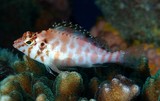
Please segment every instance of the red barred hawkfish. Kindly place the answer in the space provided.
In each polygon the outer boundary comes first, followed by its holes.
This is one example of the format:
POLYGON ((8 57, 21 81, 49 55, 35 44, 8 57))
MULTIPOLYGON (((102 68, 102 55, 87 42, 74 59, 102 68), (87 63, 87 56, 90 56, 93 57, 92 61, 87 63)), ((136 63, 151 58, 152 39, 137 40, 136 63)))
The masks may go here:
MULTIPOLYGON (((28 56, 33 59, 44 64, 49 72, 52 73, 51 70, 55 71, 55 72, 59 73, 62 68, 64 69, 68 67, 77 66, 88 68, 94 67, 96 64, 111 63, 124 63, 124 57, 125 51, 108 52, 105 48, 101 48, 101 47, 97 41, 96 43, 95 39, 89 35, 87 31, 82 29, 80 26, 71 24, 72 23, 61 22, 63 23, 55 24, 52 26, 54 27, 47 30, 44 30, 38 33, 38 32, 33 33, 33 32, 28 31, 24 33, 22 37, 16 40, 13 45, 14 47, 28 56), (86 37, 90 36, 89 38, 86 37)), ((104 44, 103 47, 105 46, 104 44)))

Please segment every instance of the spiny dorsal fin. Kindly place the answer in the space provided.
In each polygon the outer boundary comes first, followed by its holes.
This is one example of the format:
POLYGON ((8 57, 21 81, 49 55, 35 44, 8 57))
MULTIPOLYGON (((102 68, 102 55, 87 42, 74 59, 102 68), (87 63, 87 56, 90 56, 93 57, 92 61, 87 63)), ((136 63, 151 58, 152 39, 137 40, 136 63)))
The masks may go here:
POLYGON ((77 38, 81 38, 86 40, 92 44, 96 45, 97 47, 102 48, 108 51, 109 49, 109 48, 106 42, 102 40, 97 39, 99 38, 94 37, 89 33, 91 32, 89 32, 79 25, 77 24, 72 24, 72 22, 68 22, 64 21, 60 23, 56 23, 56 22, 52 25, 53 27, 53 29, 61 31, 67 31, 72 32, 69 34, 71 34, 77 37, 77 38))
POLYGON ((64 22, 58 23, 55 22, 52 26, 53 28, 59 30, 63 30, 69 28, 70 28, 75 32, 76 31, 81 33, 85 35, 87 34, 88 36, 93 37, 89 35, 91 34, 90 33, 79 25, 77 24, 72 24, 72 22, 62 21, 64 22))

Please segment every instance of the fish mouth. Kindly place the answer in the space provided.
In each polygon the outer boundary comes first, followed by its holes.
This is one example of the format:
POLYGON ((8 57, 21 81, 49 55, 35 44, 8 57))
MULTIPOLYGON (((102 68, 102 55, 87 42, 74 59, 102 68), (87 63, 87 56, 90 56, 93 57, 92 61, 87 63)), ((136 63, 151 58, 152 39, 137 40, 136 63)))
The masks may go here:
POLYGON ((13 42, 13 47, 16 48, 18 47, 18 44, 19 46, 21 42, 22 44, 22 38, 20 38, 16 40, 13 42))

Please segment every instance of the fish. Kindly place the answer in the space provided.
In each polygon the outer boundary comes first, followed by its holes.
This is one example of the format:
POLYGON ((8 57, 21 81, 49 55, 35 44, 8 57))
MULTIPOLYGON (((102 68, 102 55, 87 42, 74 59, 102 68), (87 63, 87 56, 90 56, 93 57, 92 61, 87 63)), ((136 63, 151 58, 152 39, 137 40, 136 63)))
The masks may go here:
POLYGON ((68 24, 65 22, 62 23, 54 24, 53 27, 46 30, 42 30, 41 32, 32 32, 28 31, 24 33, 21 37, 14 41, 13 46, 13 47, 17 49, 29 57, 45 65, 48 72, 52 74, 52 71, 59 73, 61 72, 61 69, 66 69, 70 67, 76 66, 86 68, 91 68, 96 66, 96 64, 113 63, 124 63, 124 61, 125 51, 121 51, 111 52, 104 48, 105 45, 100 46, 96 39, 89 34, 88 35, 89 32, 84 29, 80 26, 76 25, 74 25, 71 23, 68 24))

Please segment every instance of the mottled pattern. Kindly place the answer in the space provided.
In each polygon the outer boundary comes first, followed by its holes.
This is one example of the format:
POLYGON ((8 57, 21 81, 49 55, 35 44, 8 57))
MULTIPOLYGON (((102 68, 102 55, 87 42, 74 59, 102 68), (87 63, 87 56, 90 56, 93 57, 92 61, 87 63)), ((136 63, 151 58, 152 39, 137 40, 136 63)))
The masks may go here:
POLYGON ((100 48, 96 46, 90 42, 88 42, 87 38, 83 37, 79 37, 78 35, 74 35, 72 30, 70 31, 61 30, 55 29, 50 29, 46 30, 45 32, 45 30, 39 33, 34 33, 27 31, 29 32, 24 33, 22 37, 15 41, 13 46, 24 53, 28 56, 48 66, 53 70, 57 72, 59 72, 58 68, 60 68, 68 66, 75 66, 92 67, 94 63, 95 64, 100 64, 110 62, 115 62, 122 63, 123 61, 124 52, 120 51, 114 52, 112 53, 100 48))

